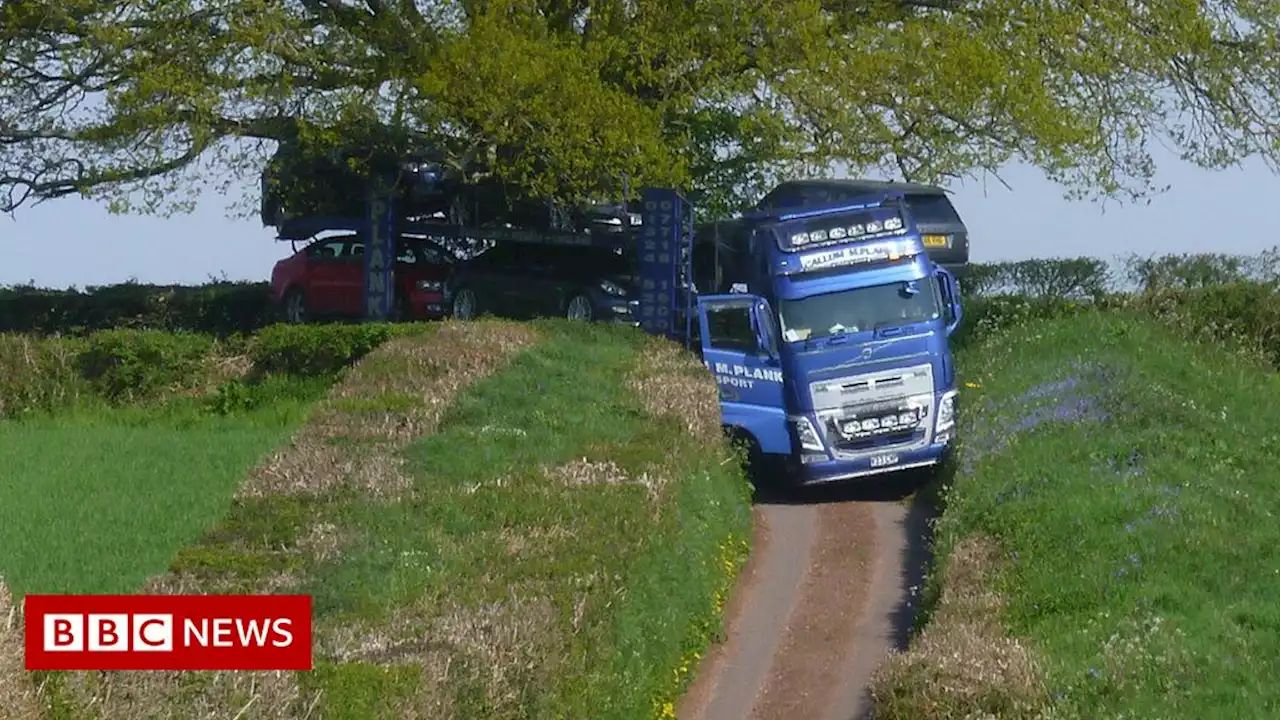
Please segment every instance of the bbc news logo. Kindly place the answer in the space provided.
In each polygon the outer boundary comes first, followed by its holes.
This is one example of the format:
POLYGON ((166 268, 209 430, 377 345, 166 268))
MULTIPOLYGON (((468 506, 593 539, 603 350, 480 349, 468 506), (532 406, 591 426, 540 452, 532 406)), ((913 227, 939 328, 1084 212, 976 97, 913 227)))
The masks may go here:
POLYGON ((154 595, 114 596, 96 595, 27 595, 24 600, 26 669, 39 670, 312 670, 312 611, 310 595, 154 595))

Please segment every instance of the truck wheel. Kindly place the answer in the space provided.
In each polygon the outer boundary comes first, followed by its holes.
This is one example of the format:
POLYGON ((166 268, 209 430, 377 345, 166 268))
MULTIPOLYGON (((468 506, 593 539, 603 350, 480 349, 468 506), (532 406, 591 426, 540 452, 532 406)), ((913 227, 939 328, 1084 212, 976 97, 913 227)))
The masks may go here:
POLYGON ((454 318, 459 320, 468 321, 475 319, 477 315, 477 299, 475 294, 470 288, 462 288, 455 293, 452 305, 452 314, 454 318))
POLYGON ((572 297, 567 304, 566 309, 566 318, 570 320, 590 322, 595 319, 595 310, 589 297, 584 294, 577 294, 572 297))
POLYGON ((309 318, 309 312, 304 291, 299 288, 293 288, 286 293, 282 303, 282 314, 285 322, 296 324, 306 323, 309 318))

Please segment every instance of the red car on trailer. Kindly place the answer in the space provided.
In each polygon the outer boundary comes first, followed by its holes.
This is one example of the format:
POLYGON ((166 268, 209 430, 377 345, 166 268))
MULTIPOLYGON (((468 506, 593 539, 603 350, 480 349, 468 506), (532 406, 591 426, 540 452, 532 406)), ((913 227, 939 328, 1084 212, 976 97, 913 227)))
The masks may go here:
MULTIPOLYGON (((317 239, 276 264, 271 275, 272 295, 285 321, 297 323, 315 319, 357 319, 363 316, 364 280, 364 244, 362 235, 355 233, 317 239)), ((398 255, 395 269, 394 318, 400 320, 424 320, 441 318, 444 314, 444 286, 458 258, 445 248, 423 237, 404 235, 398 241, 398 255)))

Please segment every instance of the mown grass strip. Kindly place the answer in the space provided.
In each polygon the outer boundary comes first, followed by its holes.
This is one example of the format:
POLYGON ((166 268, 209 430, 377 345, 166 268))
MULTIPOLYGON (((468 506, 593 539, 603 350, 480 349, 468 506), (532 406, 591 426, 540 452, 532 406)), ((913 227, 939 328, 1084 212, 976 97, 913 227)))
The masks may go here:
POLYGON ((406 451, 416 490, 414 499, 391 507, 370 501, 347 504, 334 524, 345 529, 350 543, 338 559, 318 570, 312 584, 323 635, 347 660, 333 669, 322 707, 344 708, 344 672, 366 673, 364 662, 417 665, 425 674, 383 718, 434 711, 442 718, 636 718, 660 711, 685 654, 705 648, 705 628, 719 610, 716 597, 728 572, 720 547, 745 536, 750 522, 745 484, 716 426, 711 436, 691 434, 686 418, 652 415, 627 381, 650 340, 626 329, 544 324, 544 342, 518 356, 509 367, 467 390, 444 418, 440 430, 413 443, 406 451))
MULTIPOLYGON (((888 664, 875 687, 883 717, 961 717, 978 710, 1004 717, 1032 717, 1049 709, 1054 717, 1271 717, 1280 693, 1269 680, 1280 668, 1274 597, 1280 566, 1268 559, 1280 538, 1277 457, 1280 450, 1280 377, 1212 346, 1187 344, 1154 322, 1116 313, 1094 313, 1000 332, 961 354, 959 361, 974 386, 965 398, 962 462, 938 530, 943 599, 909 655, 888 664), (948 655, 958 648, 927 640, 954 631, 957 620, 944 617, 950 570, 963 548, 978 540, 999 549, 977 562, 1000 596, 989 612, 1004 634, 1029 641, 1040 680, 1016 685, 1007 674, 948 676, 948 655)), ((968 648, 970 667, 1000 651, 1000 639, 968 648)))

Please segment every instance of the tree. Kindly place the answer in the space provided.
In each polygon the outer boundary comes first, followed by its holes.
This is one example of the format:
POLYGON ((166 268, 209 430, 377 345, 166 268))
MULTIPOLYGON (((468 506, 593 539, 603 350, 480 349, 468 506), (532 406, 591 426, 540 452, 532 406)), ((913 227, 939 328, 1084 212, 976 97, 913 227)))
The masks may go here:
POLYGON ((458 163, 479 158, 490 172, 538 194, 567 198, 618 194, 624 185, 676 184, 712 213, 738 208, 780 178, 819 173, 838 160, 866 174, 932 181, 991 172, 1016 159, 1037 165, 1076 196, 1142 198, 1155 192, 1150 143, 1167 142, 1201 167, 1223 168, 1250 154, 1278 159, 1280 0, 590 0, 5 0, 0 12, 0 210, 75 193, 109 197, 119 210, 167 212, 216 174, 252 177, 274 141, 302 141, 322 148, 385 126, 425 132, 458 163))

